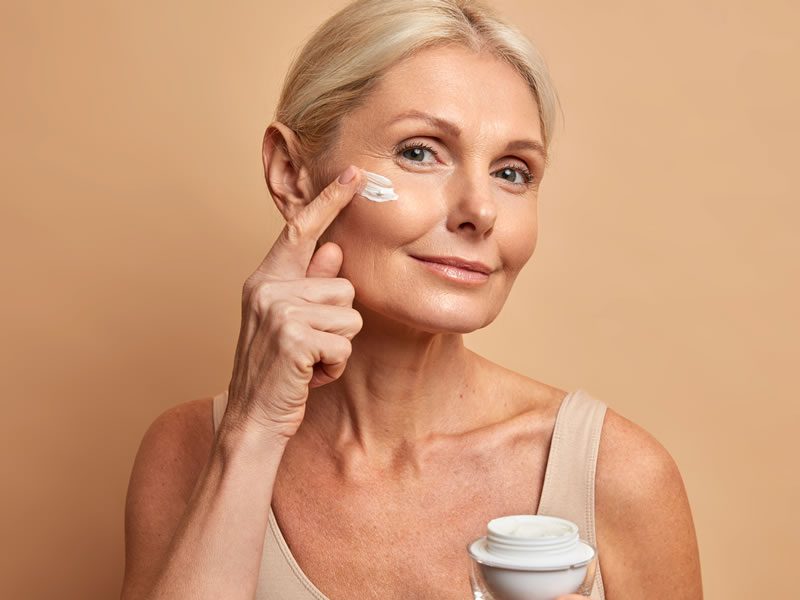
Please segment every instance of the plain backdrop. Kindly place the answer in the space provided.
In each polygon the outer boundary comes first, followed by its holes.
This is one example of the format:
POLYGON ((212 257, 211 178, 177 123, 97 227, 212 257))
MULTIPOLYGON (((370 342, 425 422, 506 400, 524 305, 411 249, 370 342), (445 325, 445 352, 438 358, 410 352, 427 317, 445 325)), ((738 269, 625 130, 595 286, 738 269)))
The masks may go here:
MULTIPOLYGON (((344 4, 327 1, 138 2, 13 0, 0 7, 2 233, 2 356, 0 594, 5 598, 97 599, 118 597, 123 569, 123 510, 130 468, 143 433, 155 417, 171 405, 223 391, 229 383, 239 324, 241 287, 283 226, 264 182, 259 149, 290 60, 317 25, 344 4)), ((562 389, 583 388, 650 432, 674 455, 684 477, 697 527, 706 597, 726 600, 789 597, 798 548, 798 319, 798 208, 799 4, 787 1, 610 0, 606 2, 505 0, 492 3, 534 40, 550 66, 562 103, 552 165, 541 186, 539 245, 495 323, 466 337, 467 346, 501 364, 562 389)))

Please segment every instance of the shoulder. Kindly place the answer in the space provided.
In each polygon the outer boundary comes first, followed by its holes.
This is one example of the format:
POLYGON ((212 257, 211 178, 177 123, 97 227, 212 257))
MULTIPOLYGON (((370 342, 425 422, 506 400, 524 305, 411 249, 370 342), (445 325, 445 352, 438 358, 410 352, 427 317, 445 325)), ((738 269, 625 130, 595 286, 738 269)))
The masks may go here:
POLYGON ((134 460, 129 482, 126 506, 128 517, 147 514, 155 508, 159 511, 167 505, 173 505, 188 501, 197 478, 208 460, 213 443, 212 398, 202 398, 183 402, 166 409, 154 419, 144 433, 134 460))
POLYGON ((685 487, 677 464, 665 447, 645 429, 608 407, 603 425, 598 453, 595 486, 596 531, 603 578, 609 600, 620 597, 638 597, 686 599, 701 598, 699 561, 695 530, 685 487))
MULTIPOLYGON (((186 401, 168 408, 156 417, 145 431, 135 458, 132 476, 147 478, 169 476, 177 483, 189 484, 192 474, 197 475, 207 461, 213 442, 214 433, 213 429, 212 398, 203 398, 186 401), (159 473, 151 473, 152 469, 157 467, 159 473)), ((187 491, 185 488, 180 491, 185 495, 187 491)))
POLYGON ((130 475, 125 506, 125 563, 124 590, 132 595, 151 579, 174 533, 197 480, 209 457, 213 443, 212 398, 203 398, 184 402, 166 409, 153 420, 142 437, 130 475))
POLYGON ((666 482, 676 483, 681 478, 676 463, 665 447, 652 434, 608 406, 602 428, 600 445, 598 451, 596 481, 597 493, 611 495, 615 501, 635 501, 640 494, 646 495, 666 482))

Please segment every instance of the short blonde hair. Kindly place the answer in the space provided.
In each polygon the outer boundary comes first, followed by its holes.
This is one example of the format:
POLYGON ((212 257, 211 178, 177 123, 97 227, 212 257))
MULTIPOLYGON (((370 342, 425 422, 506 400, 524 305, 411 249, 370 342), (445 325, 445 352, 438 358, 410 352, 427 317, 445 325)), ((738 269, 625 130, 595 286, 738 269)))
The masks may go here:
POLYGON ((549 147, 553 135, 558 97, 543 58, 528 38, 517 29, 503 21, 494 10, 478 0, 355 0, 320 25, 293 61, 286 76, 274 117, 297 133, 300 156, 289 157, 295 162, 301 159, 315 171, 323 167, 322 154, 334 146, 340 119, 362 104, 385 72, 398 62, 421 50, 438 46, 459 44, 478 52, 486 50, 513 66, 528 84, 537 102, 545 149, 549 147))

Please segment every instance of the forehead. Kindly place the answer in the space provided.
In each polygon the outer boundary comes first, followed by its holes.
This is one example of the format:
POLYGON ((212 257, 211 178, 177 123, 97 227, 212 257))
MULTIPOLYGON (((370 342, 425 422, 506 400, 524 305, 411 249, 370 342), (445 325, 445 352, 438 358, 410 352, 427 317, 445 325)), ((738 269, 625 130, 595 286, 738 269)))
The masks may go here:
POLYGON ((411 111, 426 112, 455 123, 467 134, 474 136, 522 136, 542 141, 537 102, 527 83, 510 64, 486 52, 480 54, 461 46, 447 46, 423 50, 393 66, 386 72, 365 103, 350 115, 355 124, 370 127, 381 126, 389 122, 397 115, 411 111))

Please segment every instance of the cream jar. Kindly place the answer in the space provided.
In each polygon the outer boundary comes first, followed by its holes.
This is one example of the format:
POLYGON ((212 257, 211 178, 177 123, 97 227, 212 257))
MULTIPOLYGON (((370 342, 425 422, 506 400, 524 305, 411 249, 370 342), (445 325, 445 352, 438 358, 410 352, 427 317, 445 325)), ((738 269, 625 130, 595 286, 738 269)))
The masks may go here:
POLYGON ((467 549, 472 561, 470 578, 475 600, 554 600, 562 595, 571 594, 589 595, 593 584, 596 561, 596 548, 579 538, 578 526, 570 521, 556 517, 541 515, 510 515, 491 520, 487 525, 488 534, 468 544, 467 549))

